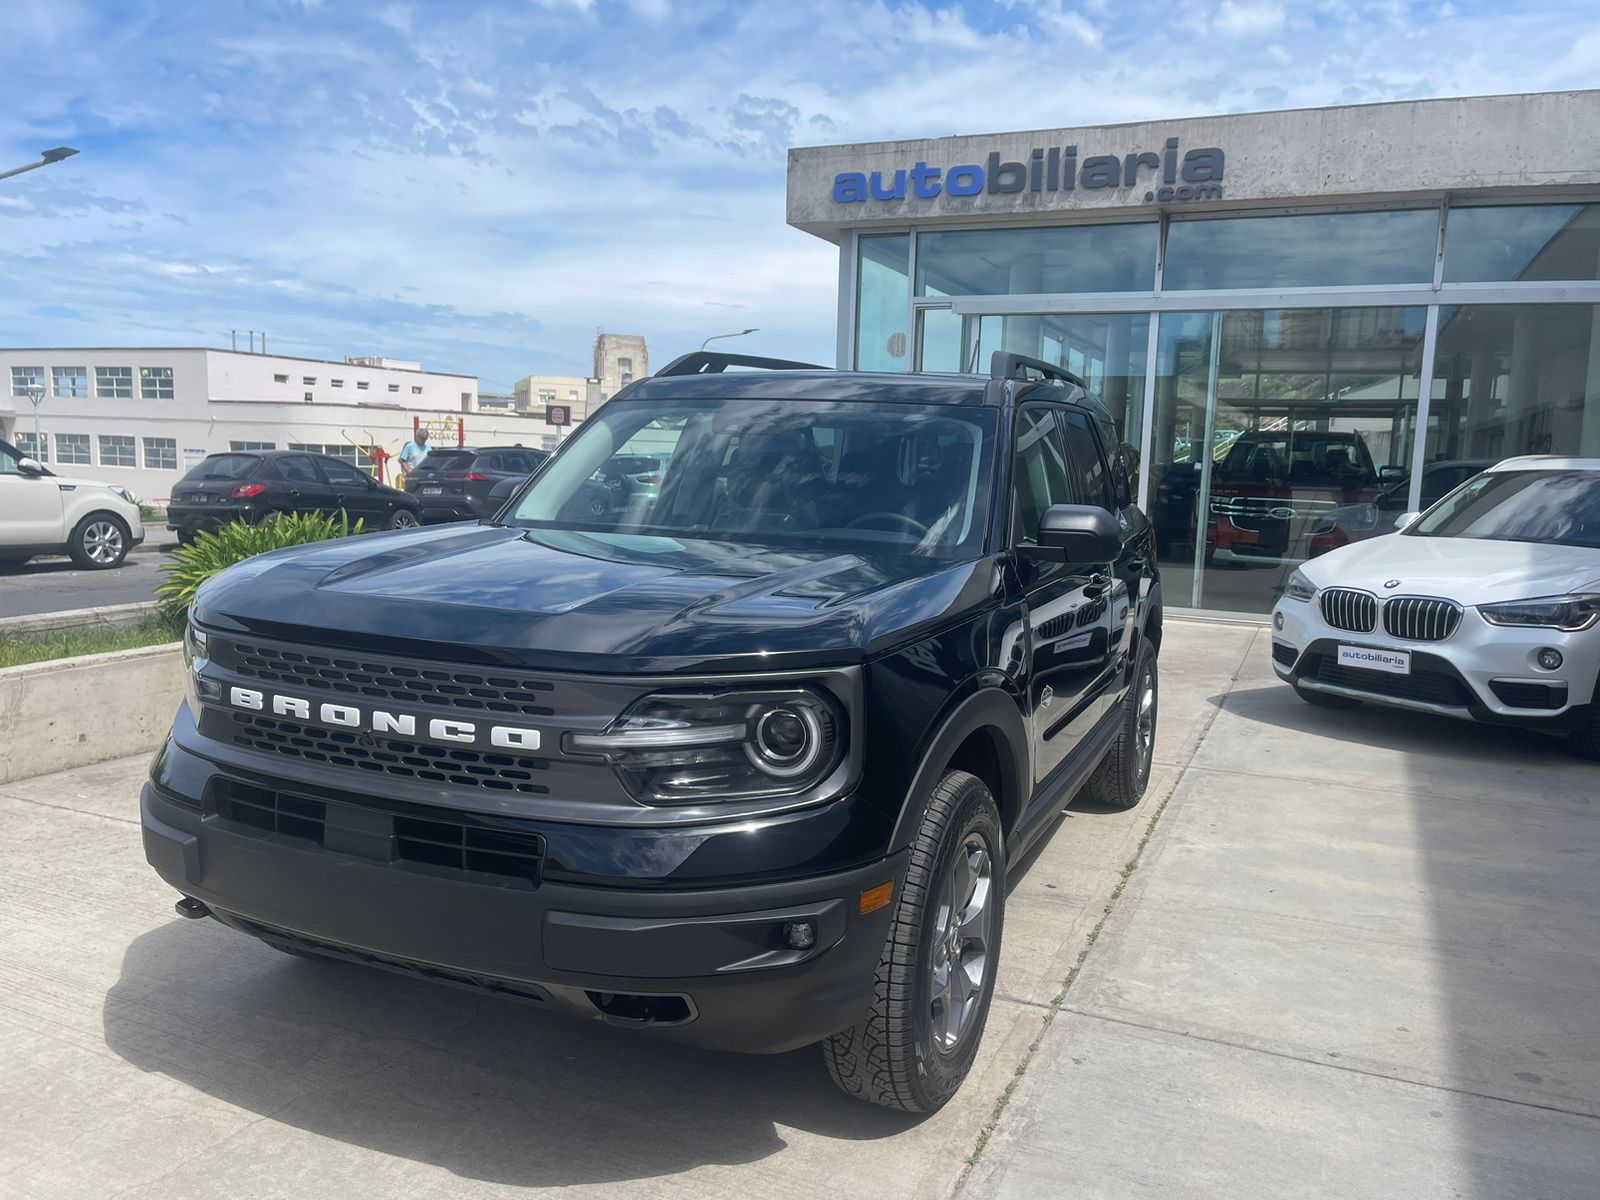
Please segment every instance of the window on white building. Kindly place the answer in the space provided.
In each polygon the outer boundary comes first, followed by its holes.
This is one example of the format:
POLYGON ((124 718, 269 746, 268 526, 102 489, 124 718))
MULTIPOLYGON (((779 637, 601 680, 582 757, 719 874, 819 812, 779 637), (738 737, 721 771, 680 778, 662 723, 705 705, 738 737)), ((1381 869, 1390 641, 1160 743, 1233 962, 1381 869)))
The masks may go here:
POLYGON ((555 402, 556 394, 554 390, 539 389, 538 398, 540 404, 550 404, 555 402))
POLYGON ((140 372, 140 380, 141 398, 148 400, 170 400, 174 398, 173 385, 173 370, 169 367, 141 367, 140 372))
POLYGON ((44 388, 45 373, 43 367, 25 366, 12 366, 12 395, 26 396, 35 391, 43 392, 44 388))
POLYGON ((410 392, 414 395, 420 395, 424 392, 422 386, 413 385, 410 392))
POLYGON ((289 381, 289 376, 286 374, 274 374, 273 379, 276 384, 287 384, 289 381))
POLYGON ((95 387, 97 396, 102 398, 129 399, 133 398, 132 367, 110 367, 100 366, 95 368, 95 387))
POLYGON ((177 450, 175 438, 143 437, 144 464, 146 469, 161 470, 177 470, 177 450))
POLYGON ((49 435, 40 433, 37 437, 32 433, 19 432, 15 434, 15 444, 18 451, 25 457, 30 457, 41 463, 49 462, 48 453, 49 435))
POLYGON ((331 386, 335 388, 342 388, 344 385, 344 380, 339 378, 332 378, 330 381, 331 386))
POLYGON ((387 385, 388 387, 388 391, 392 393, 398 393, 400 389, 400 385, 396 383, 391 383, 387 385))
POLYGON ((302 379, 302 385, 306 387, 311 387, 316 385, 316 377, 304 376, 302 379))
POLYGON ((265 441, 230 440, 230 451, 236 452, 265 451, 275 450, 277 445, 273 442, 265 441))
POLYGON ((357 390, 369 390, 369 381, 359 380, 356 383, 357 390))
POLYGON ((305 391, 303 394, 303 401, 306 403, 314 403, 314 398, 312 391, 305 391))
POLYGON ((52 391, 55 396, 67 398, 88 398, 89 392, 87 369, 82 366, 52 367, 52 391))
POLYGON ((133 467, 137 466, 135 440, 133 436, 113 435, 98 435, 100 463, 101 467, 133 467))
POLYGON ((632 381, 633 377, 633 366, 631 357, 619 357, 617 361, 620 378, 622 384, 626 384, 632 381))
POLYGON ((90 465, 92 461, 90 435, 86 434, 56 434, 55 439, 59 464, 90 465))

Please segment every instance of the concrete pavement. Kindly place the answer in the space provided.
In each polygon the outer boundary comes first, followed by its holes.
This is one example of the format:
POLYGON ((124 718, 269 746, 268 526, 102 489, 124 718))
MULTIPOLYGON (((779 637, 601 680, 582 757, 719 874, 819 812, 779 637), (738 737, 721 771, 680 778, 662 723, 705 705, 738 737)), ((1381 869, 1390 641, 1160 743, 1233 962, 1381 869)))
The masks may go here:
POLYGON ((1600 1193, 1600 773, 1542 737, 1366 708, 1346 713, 1309 708, 1270 676, 1264 632, 1181 781, 1128 888, 1026 1071, 964 1191, 974 1197, 1592 1197, 1600 1193))
POLYGON ((1600 841, 1592 798, 1600 773, 1539 738, 1390 713, 1314 711, 1267 676, 1264 629, 1173 621, 1163 657, 1163 710, 1152 796, 1131 815, 1072 808, 1013 885, 998 994, 976 1071, 951 1106, 924 1121, 865 1107, 836 1094, 813 1050, 764 1059, 706 1054, 387 974, 287 958, 210 922, 182 922, 140 853, 134 794, 144 763, 133 759, 0 786, 0 1186, 0 1197, 499 1196, 562 1186, 584 1196, 1162 1196, 1592 1197, 1600 1170, 1600 1052, 1592 1010, 1600 987, 1600 841), (1110 916, 1104 913, 1163 796, 1173 797, 1110 916), (1102 928, 1064 998, 1061 991, 1102 918, 1102 928))

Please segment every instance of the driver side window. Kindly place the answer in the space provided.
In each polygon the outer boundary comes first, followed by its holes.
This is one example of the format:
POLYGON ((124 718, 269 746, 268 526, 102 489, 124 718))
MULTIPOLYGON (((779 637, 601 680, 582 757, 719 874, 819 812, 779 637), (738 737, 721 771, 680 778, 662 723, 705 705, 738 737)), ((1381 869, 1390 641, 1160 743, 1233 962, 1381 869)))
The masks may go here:
POLYGON ((9 447, 0 445, 0 475, 20 475, 19 457, 12 452, 9 447))
POLYGON ((1032 407, 1022 409, 1018 416, 1013 485, 1015 495, 1012 544, 1035 544, 1041 518, 1051 505, 1072 502, 1068 471, 1060 432, 1058 415, 1052 408, 1032 407))

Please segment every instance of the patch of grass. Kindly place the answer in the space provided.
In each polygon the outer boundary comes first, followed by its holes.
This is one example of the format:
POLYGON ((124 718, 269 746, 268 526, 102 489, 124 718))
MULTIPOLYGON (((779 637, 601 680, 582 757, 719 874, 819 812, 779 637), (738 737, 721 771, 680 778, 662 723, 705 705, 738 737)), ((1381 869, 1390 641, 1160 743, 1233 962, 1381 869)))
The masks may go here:
POLYGON ((147 647, 176 641, 182 637, 182 621, 174 622, 162 617, 152 617, 136 627, 74 631, 45 635, 36 638, 0 636, 0 668, 16 666, 84 655, 147 647))

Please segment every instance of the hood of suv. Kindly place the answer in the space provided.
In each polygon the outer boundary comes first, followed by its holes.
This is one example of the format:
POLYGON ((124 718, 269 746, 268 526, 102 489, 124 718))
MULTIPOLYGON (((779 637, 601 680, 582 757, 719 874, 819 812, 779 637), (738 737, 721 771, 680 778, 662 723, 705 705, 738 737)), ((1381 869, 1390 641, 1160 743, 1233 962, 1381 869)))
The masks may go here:
POLYGON ((1349 545, 1303 564, 1301 571, 1318 587, 1338 586, 1358 588, 1379 594, 1425 595, 1453 599, 1467 606, 1547 596, 1590 589, 1600 581, 1600 551, 1577 547, 1469 538, 1427 537, 1392 534, 1349 545))
POLYGON ((847 664, 981 602, 990 594, 988 571, 975 562, 951 564, 902 555, 873 556, 761 547, 744 543, 503 528, 447 526, 432 530, 363 536, 272 553, 239 564, 202 587, 195 610, 201 623, 294 641, 437 657, 441 644, 459 652, 463 661, 504 662, 581 671, 633 673, 701 668, 736 670, 847 664))

